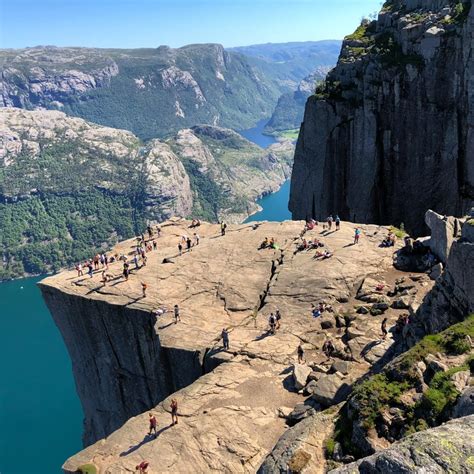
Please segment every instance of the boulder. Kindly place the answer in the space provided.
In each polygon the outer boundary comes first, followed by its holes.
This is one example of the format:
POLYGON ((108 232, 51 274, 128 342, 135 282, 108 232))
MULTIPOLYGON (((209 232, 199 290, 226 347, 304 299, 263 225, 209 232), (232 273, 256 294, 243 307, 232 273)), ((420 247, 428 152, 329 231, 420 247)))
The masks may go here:
POLYGON ((431 230, 430 248, 434 255, 436 255, 442 263, 446 264, 452 244, 455 238, 459 237, 461 229, 459 220, 453 217, 449 217, 443 216, 431 210, 428 210, 425 215, 425 222, 431 230))
POLYGON ((330 370, 334 373, 338 372, 345 375, 349 374, 352 365, 351 362, 342 360, 336 360, 332 365, 330 370))
POLYGON ((462 227, 462 238, 467 241, 473 243, 474 243, 474 219, 471 218, 466 221, 462 227))
POLYGON ((321 330, 322 329, 330 329, 334 327, 334 323, 335 324, 333 319, 320 319, 321 330))
POLYGON ((356 298, 360 300, 365 302, 372 303, 381 302, 381 296, 383 299, 384 295, 380 292, 376 290, 377 286, 381 285, 385 285, 385 282, 376 280, 372 278, 366 277, 363 282, 357 293, 356 298))
POLYGON ((312 371, 311 367, 301 364, 294 364, 293 371, 293 375, 294 385, 296 390, 301 390, 306 386, 307 380, 309 375, 312 371))
POLYGON ((322 372, 315 371, 313 370, 309 375, 307 381, 308 379, 308 383, 311 381, 318 381, 322 374, 322 372))
POLYGON ((431 280, 436 280, 440 277, 443 272, 443 265, 440 261, 439 263, 433 266, 430 271, 429 275, 431 280))
POLYGON ((346 398, 350 391, 350 386, 336 374, 330 374, 328 375, 323 375, 316 383, 316 387, 313 391, 313 398, 322 405, 327 407, 340 402, 346 398))
POLYGON ((314 414, 320 407, 313 399, 310 398, 303 403, 298 403, 294 408, 286 417, 288 425, 292 426, 304 419, 314 414))
POLYGON ((365 306, 360 306, 356 308, 356 312, 359 314, 367 314, 369 313, 369 309, 365 306))
POLYGON ((453 411, 453 417, 455 418, 466 417, 464 416, 474 415, 474 387, 468 387, 463 391, 456 404, 453 411))
POLYGON ((315 380, 310 380, 305 387, 304 386, 303 392, 308 395, 312 394, 315 389, 316 389, 317 385, 317 381, 315 380))
POLYGON ((466 474, 472 471, 471 465, 474 448, 474 437, 465 434, 474 433, 474 415, 450 421, 438 427, 416 433, 396 442, 388 448, 350 464, 331 470, 329 474, 354 474, 419 473, 442 474, 449 472, 466 474))
POLYGON ((467 371, 463 371, 457 372, 450 377, 451 382, 452 382, 455 387, 459 392, 463 392, 464 388, 468 385, 470 377, 470 371, 465 370, 467 371))
POLYGON ((433 374, 441 371, 446 372, 448 369, 448 367, 440 361, 433 355, 432 354, 428 354, 425 358, 425 364, 426 362, 428 368, 433 374))
POLYGON ((410 305, 411 301, 410 297, 406 296, 401 296, 401 297, 395 300, 392 304, 392 308, 397 309, 408 309, 410 305))

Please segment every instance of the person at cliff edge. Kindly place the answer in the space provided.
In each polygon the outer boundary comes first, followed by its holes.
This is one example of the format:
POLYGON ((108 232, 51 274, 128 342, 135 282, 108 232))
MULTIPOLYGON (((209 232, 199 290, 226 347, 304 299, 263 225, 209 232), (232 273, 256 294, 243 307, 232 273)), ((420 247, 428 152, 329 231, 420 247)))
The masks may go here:
POLYGON ((178 423, 178 403, 176 399, 172 399, 171 402, 171 411, 172 421, 172 425, 174 425, 178 423))

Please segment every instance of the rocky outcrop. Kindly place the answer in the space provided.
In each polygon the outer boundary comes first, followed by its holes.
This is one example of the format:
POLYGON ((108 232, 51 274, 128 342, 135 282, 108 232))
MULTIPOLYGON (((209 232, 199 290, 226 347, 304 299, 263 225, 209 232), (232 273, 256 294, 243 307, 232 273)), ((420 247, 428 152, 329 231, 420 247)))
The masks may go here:
POLYGON ((474 63, 472 59, 474 16, 470 1, 456 2, 448 0, 391 0, 385 3, 376 21, 364 21, 354 34, 345 38, 337 67, 329 73, 326 81, 307 102, 304 120, 298 140, 292 177, 290 208, 295 219, 322 218, 335 213, 348 220, 398 225, 403 222, 408 232, 419 235, 425 232, 423 216, 428 207, 443 215, 464 215, 474 199, 473 170, 470 155, 473 148, 471 118, 474 109, 472 83, 474 63))
MULTIPOLYGON (((114 263, 109 267, 110 279, 105 285, 100 282, 100 270, 91 278, 66 271, 42 281, 41 288, 71 354, 76 382, 85 412, 85 444, 96 442, 65 463, 65 472, 75 472, 81 465, 91 463, 101 470, 115 472, 133 468, 144 458, 150 462, 151 472, 207 472, 215 470, 238 472, 256 471, 287 428, 285 421, 295 407, 305 403, 316 410, 318 406, 313 400, 305 401, 311 383, 336 369, 338 378, 349 386, 389 352, 394 340, 389 335, 383 349, 377 346, 381 318, 370 314, 355 314, 353 301, 363 277, 369 277, 392 284, 401 274, 392 268, 392 249, 380 248, 378 244, 388 233, 388 229, 372 226, 361 226, 363 234, 360 244, 350 246, 355 226, 344 222, 338 232, 306 231, 306 238, 319 238, 335 256, 320 261, 314 251, 297 251, 304 222, 265 223, 229 226, 225 236, 221 237, 219 226, 204 223, 198 228, 200 243, 181 256, 177 255, 176 243, 184 233, 190 235, 189 222, 175 219, 162 225, 162 236, 157 238, 158 250, 149 252, 147 265, 134 270, 127 282, 121 276, 121 263, 114 263), (290 370, 297 358, 296 351, 300 342, 304 347, 307 372, 303 393, 297 393, 290 370), (365 329, 363 335, 354 334, 349 342, 336 326, 337 317, 354 312, 351 326, 365 329), (334 312, 324 312, 324 319, 334 324, 323 329, 320 319, 311 316, 311 304, 321 301, 331 305, 334 312), (169 426, 170 393, 179 400, 179 425, 169 426), (268 316, 278 308, 282 316, 280 327, 273 336, 268 332, 268 316), (159 434, 156 438, 146 436, 149 409, 158 419, 159 434), (331 339, 336 347, 334 357, 328 360, 320 351, 326 339, 331 339), (266 236, 275 236, 279 249, 257 249, 266 236), (220 336, 223 327, 229 328, 230 350, 223 351, 220 336), (179 304, 181 321, 174 325, 173 304, 179 304), (146 297, 142 296, 141 281, 147 283, 146 297), (350 364, 333 364, 340 359, 350 364)), ((125 241, 114 248, 112 253, 128 255, 133 251, 134 241, 125 241)), ((400 312, 390 307, 385 314, 393 324, 400 312)), ((322 451, 312 459, 316 464, 322 457, 322 451)))
POLYGON ((0 213, 8 217, 0 221, 0 250, 3 257, 0 264, 0 280, 22 275, 44 273, 87 257, 97 248, 106 247, 143 229, 147 221, 156 222, 175 216, 191 216, 212 220, 225 219, 230 222, 240 222, 259 209, 254 201, 263 195, 277 190, 289 176, 293 150, 293 145, 287 140, 264 150, 231 130, 208 126, 186 129, 165 141, 155 139, 144 144, 131 132, 104 127, 55 111, 2 108, 0 112, 0 213), (84 232, 84 222, 91 218, 104 224, 84 232), (36 220, 35 232, 30 231, 30 220, 36 220))
POLYGON ((356 462, 329 472, 332 474, 375 474, 420 472, 438 473, 453 472, 466 474, 472 472, 473 464, 472 454, 474 450, 474 416, 468 416, 447 423, 436 428, 430 429, 410 436, 394 444, 389 448, 356 462))

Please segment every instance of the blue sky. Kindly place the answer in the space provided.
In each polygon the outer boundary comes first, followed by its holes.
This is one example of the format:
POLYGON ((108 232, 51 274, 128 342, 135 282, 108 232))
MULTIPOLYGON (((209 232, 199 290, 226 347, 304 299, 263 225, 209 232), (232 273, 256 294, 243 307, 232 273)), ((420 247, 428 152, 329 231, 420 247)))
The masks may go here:
POLYGON ((341 38, 355 29, 362 16, 370 14, 380 8, 381 0, 0 0, 0 47, 20 47, 40 45, 114 47, 155 47, 165 44, 175 47, 191 43, 215 42, 233 46, 272 42, 300 41, 341 38))

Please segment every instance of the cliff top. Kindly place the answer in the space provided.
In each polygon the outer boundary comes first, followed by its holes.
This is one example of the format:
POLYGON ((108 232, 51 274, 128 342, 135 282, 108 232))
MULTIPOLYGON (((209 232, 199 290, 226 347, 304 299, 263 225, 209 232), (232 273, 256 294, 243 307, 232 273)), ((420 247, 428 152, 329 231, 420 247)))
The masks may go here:
MULTIPOLYGON (((356 225, 343 222, 340 230, 323 230, 321 224, 303 235, 307 240, 319 239, 323 245, 318 251, 330 251, 333 255, 328 259, 315 258, 317 250, 296 252, 305 223, 294 222, 230 225, 222 237, 218 225, 203 223, 197 230, 201 242, 180 257, 176 247, 182 235, 193 236, 189 221, 175 219, 162 224, 161 237, 156 238, 158 249, 147 253, 147 265, 131 272, 128 282, 121 276, 122 263, 113 263, 108 270, 113 279, 104 286, 99 282, 101 269, 90 278, 86 275, 78 277, 75 271, 67 271, 44 280, 41 284, 44 293, 60 291, 86 300, 86 308, 97 312, 96 301, 131 309, 133 318, 149 317, 150 312, 165 307, 170 311, 158 317, 155 327, 162 348, 197 352, 216 368, 173 395, 179 402, 179 424, 170 426, 170 397, 151 410, 158 420, 158 437, 148 436, 148 412, 133 417, 121 428, 67 461, 64 468, 72 473, 81 465, 90 463, 113 472, 131 470, 143 460, 150 462, 150 472, 181 472, 191 469, 195 472, 223 471, 242 472, 255 471, 286 429, 284 417, 305 399, 295 388, 291 371, 299 344, 304 345, 306 364, 322 366, 319 390, 313 397, 323 406, 331 405, 392 346, 393 338, 380 339, 380 323, 386 316, 391 327, 401 310, 384 308, 385 313, 357 314, 354 309, 362 292, 374 293, 377 283, 391 288, 402 274, 392 268, 392 248, 381 248, 379 244, 388 233, 388 228, 367 225, 361 226, 362 236, 359 244, 352 244, 356 225), (334 314, 352 313, 354 320, 346 337, 335 326, 334 314), (277 309, 282 313, 281 328, 272 336, 268 331, 268 315, 277 309), (335 312, 325 311, 320 318, 311 318, 311 304, 329 303, 335 312), (338 355, 329 361, 320 350, 327 338, 332 340, 338 355), (264 237, 274 237, 278 248, 257 250, 264 237), (223 351, 220 336, 223 327, 229 328, 230 348, 223 351), (324 375, 335 359, 348 364, 331 375, 324 375), (179 304, 181 321, 174 325, 173 304, 179 304), (142 281, 148 285, 146 296, 142 295, 142 281)), ((131 254, 136 241, 130 240, 119 244, 109 254, 131 254)), ((174 362, 173 371, 187 370, 182 356, 174 362)), ((88 354, 87 341, 82 341, 82 351, 88 354)), ((407 297, 414 304, 415 296, 411 292, 407 297)))

